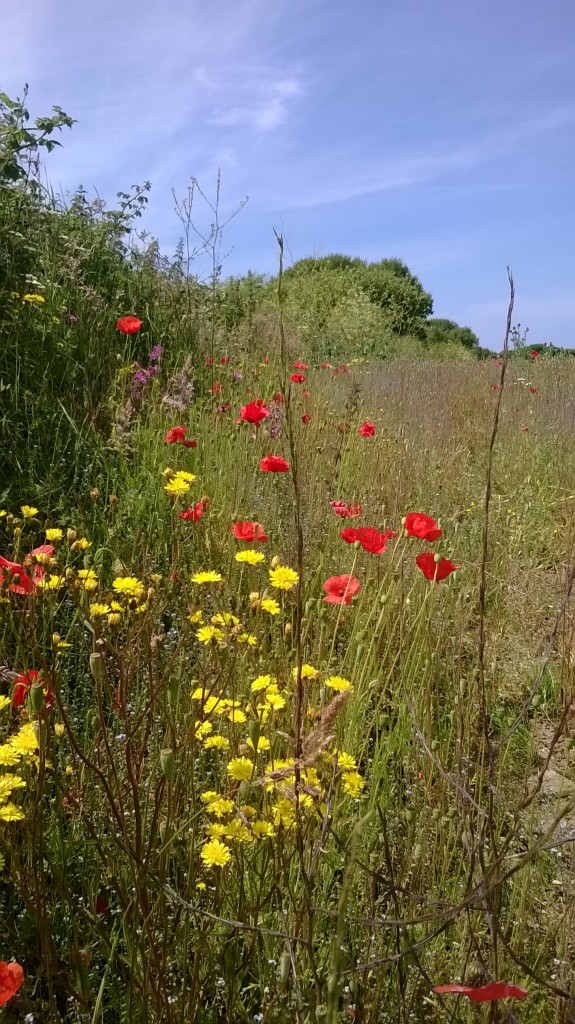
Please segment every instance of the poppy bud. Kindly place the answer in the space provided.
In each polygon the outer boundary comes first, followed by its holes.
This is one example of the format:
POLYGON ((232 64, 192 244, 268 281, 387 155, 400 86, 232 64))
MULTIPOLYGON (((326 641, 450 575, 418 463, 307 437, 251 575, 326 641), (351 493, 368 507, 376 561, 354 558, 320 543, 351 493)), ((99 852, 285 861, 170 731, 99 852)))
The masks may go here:
POLYGON ((289 978, 291 964, 289 952, 285 951, 280 958, 279 975, 280 985, 286 985, 289 978))
POLYGON ((439 553, 435 553, 434 556, 434 562, 437 564, 441 563, 442 557, 439 553))
POLYGON ((44 749, 46 744, 47 732, 46 723, 35 720, 33 723, 34 733, 39 747, 44 749))
POLYGON ((270 564, 272 569, 273 569, 277 568, 280 564, 280 560, 279 556, 275 555, 272 559, 270 564))
POLYGON ((249 737, 255 749, 257 749, 259 741, 260 733, 260 725, 259 721, 250 720, 248 724, 248 731, 249 737))
POLYGON ((284 633, 286 636, 291 634, 292 632, 292 627, 291 623, 286 623, 285 627, 284 628, 284 633))
POLYGON ((13 523, 14 519, 14 517, 12 513, 9 513, 6 518, 6 521, 8 525, 11 525, 13 523))
POLYGON ((170 467, 166 467, 166 468, 163 472, 162 470, 162 475, 165 479, 169 480, 173 478, 175 475, 175 471, 170 467))
POLYGON ((37 681, 31 684, 29 691, 30 707, 35 714, 39 713, 44 705, 44 681, 37 681))
POLYGON ((105 681, 105 670, 102 655, 98 653, 91 653, 89 659, 90 670, 95 682, 101 685, 103 685, 105 681))
POLYGON ((63 723, 56 723, 54 726, 54 731, 57 738, 61 738, 63 736, 65 731, 65 727, 63 723))
POLYGON ((90 496, 92 499, 96 499, 100 497, 100 490, 97 488, 93 488, 90 492, 90 496))
POLYGON ((18 538, 21 536, 22 532, 22 528, 20 527, 16 527, 13 532, 14 536, 14 537, 18 538))
POLYGON ((160 763, 162 771, 165 777, 169 782, 173 781, 175 774, 175 769, 174 754, 172 748, 165 748, 160 751, 160 763))
POLYGON ((68 529, 66 534, 67 540, 69 543, 73 543, 76 539, 77 535, 77 531, 76 531, 72 529, 68 529))
POLYGON ((71 764, 68 764, 65 769, 65 774, 69 777, 73 775, 74 770, 71 764))

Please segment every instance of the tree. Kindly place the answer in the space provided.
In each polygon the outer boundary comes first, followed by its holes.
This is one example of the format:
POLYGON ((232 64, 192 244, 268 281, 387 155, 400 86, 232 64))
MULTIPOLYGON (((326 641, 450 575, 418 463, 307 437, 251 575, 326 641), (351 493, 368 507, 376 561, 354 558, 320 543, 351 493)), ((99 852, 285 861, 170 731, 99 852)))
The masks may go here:
POLYGON ((33 125, 29 125, 30 115, 25 105, 28 89, 25 84, 23 98, 13 100, 4 93, 0 91, 0 183, 13 183, 29 177, 38 168, 41 149, 50 152, 61 143, 51 137, 54 131, 67 127, 72 127, 75 121, 58 106, 53 106, 53 116, 36 117, 33 125))
POLYGON ((434 318, 427 321, 425 328, 426 338, 426 343, 430 345, 441 344, 460 344, 469 349, 478 350, 479 344, 479 339, 475 333, 468 327, 461 327, 455 322, 447 319, 439 318, 434 318))

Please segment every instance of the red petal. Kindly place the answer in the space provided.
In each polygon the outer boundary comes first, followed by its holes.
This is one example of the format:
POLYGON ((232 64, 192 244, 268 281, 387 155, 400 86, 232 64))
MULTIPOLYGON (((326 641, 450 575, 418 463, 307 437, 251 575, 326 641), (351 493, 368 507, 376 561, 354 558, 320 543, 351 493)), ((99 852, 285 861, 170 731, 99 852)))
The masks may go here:
POLYGON ((433 991, 437 993, 455 993, 467 996, 471 1001, 478 1002, 488 1002, 510 997, 521 999, 528 997, 528 991, 518 986, 501 982, 494 982, 483 986, 477 987, 467 986, 459 984, 450 984, 434 987, 433 991))

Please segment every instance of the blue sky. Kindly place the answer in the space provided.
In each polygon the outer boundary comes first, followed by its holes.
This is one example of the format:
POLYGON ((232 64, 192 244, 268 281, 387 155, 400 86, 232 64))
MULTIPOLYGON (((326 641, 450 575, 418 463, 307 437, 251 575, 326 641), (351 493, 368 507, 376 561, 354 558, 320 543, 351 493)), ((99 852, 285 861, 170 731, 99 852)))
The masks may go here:
MULTIPOLYGON (((225 215, 247 194, 249 202, 226 230, 224 273, 275 272, 276 252, 273 227, 283 232, 292 259, 338 251, 374 260, 394 255, 404 259, 434 297, 435 313, 473 327, 487 347, 500 348, 507 304, 506 264, 511 264, 517 290, 515 321, 530 328, 529 340, 575 346, 575 10, 572 0, 547 0, 546 5, 518 0, 266 0, 162 0, 3 0, 0 46, 0 88, 15 96, 28 81, 30 110, 36 115, 58 104, 79 121, 47 163, 51 184, 65 192, 80 184, 112 201, 117 191, 149 178, 153 185, 144 225, 172 252, 181 233, 173 208, 172 187, 181 197, 192 175, 211 196, 218 166, 222 174, 222 207, 225 215)), ((197 206, 198 223, 206 225, 206 217, 197 206)))

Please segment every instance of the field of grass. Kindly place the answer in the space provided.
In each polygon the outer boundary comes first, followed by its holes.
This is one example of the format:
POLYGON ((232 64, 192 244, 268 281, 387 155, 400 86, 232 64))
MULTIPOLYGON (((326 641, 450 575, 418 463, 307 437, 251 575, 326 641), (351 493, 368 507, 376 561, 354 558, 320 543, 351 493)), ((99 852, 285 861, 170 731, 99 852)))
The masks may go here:
MULTIPOLYGON (((569 360, 511 360, 501 364, 408 361, 293 367, 304 354, 277 344, 267 358, 233 350, 172 361, 168 350, 153 359, 154 375, 119 362, 111 392, 115 418, 92 478, 49 505, 32 494, 2 512, 0 552, 6 561, 0 610, 2 682, 1 956, 22 964, 26 981, 5 1007, 5 1019, 63 1022, 364 1021, 573 1021, 573 758, 569 739, 573 693, 573 545, 575 538, 575 371, 569 360), (528 998, 478 1003, 433 988, 454 981, 476 986, 502 980, 529 990, 528 998), (409 535, 401 522, 410 511, 428 514, 443 532, 436 541, 409 535), (459 567, 442 580, 428 580, 415 561, 425 551, 450 559, 459 567), (489 442, 499 401, 500 421, 493 454, 486 561, 482 558, 489 442), (373 553, 339 532, 360 527, 378 530, 373 553), (242 408, 258 399, 265 403, 260 425, 242 419, 242 408), (286 472, 264 472, 260 461, 273 453, 286 461, 286 472), (253 540, 238 539, 231 530, 237 522, 256 524, 253 540), (327 602, 326 580, 345 576, 338 589, 340 603, 327 602)), ((47 436, 44 454, 48 484, 53 439, 47 436)), ((113 318, 106 328, 113 351, 117 333, 113 318)))
POLYGON ((61 113, 22 136, 27 110, 0 95, 0 490, 0 1003, 4 1020, 64 1024, 266 1024, 519 1021, 530 1024, 575 1022, 574 874, 575 770, 573 758, 575 521, 575 363, 553 352, 530 354, 518 330, 504 358, 480 361, 465 330, 443 320, 426 336, 431 299, 399 260, 356 267, 350 279, 342 256, 327 273, 313 265, 273 282, 220 282, 218 204, 204 246, 214 265, 210 284, 191 276, 191 208, 181 206, 184 241, 171 263, 133 230, 148 187, 119 194, 119 209, 109 212, 79 191, 66 209, 44 192, 33 172, 38 149, 52 130, 69 122, 61 113))

